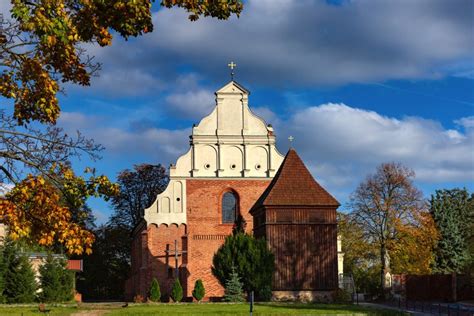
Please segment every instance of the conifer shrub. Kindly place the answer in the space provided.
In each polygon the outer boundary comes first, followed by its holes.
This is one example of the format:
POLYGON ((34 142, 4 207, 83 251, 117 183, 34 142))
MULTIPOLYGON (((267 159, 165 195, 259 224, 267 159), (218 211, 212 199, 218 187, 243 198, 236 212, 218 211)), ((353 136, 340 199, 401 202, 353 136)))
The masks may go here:
POLYGON ((181 285, 179 279, 175 279, 170 295, 174 302, 179 302, 182 300, 183 296, 183 290, 181 285))
POLYGON ((271 287, 274 268, 274 256, 268 247, 265 239, 257 239, 248 234, 236 231, 231 235, 226 238, 224 243, 217 251, 213 258, 213 262, 212 273, 219 281, 222 286, 226 288, 226 282, 230 279, 233 266, 240 279, 244 291, 248 294, 252 291, 254 291, 256 299, 262 301, 268 301, 271 297, 271 287))
POLYGON ((26 255, 19 253, 14 242, 7 241, 3 252, 4 268, 4 273, 3 277, 4 287, 3 295, 7 303, 30 303, 34 301, 36 296, 35 294, 37 287, 35 276, 28 258, 26 255))
POLYGON ((153 278, 152 282, 151 283, 149 294, 149 297, 150 301, 155 302, 159 302, 161 297, 161 293, 159 284, 156 278, 153 278))
POLYGON ((242 285, 238 273, 236 272, 234 267, 231 267, 231 274, 230 272, 229 278, 226 282, 225 287, 225 294, 223 298, 224 301, 231 302, 241 302, 245 301, 242 285))
POLYGON ((202 300, 205 295, 205 289, 203 283, 201 279, 197 279, 195 283, 193 292, 192 293, 193 296, 198 302, 202 300))
POLYGON ((67 269, 66 259, 54 257, 50 254, 46 259, 43 265, 41 265, 39 269, 40 275, 40 283, 42 291, 40 292, 39 297, 40 301, 48 303, 51 302, 64 302, 71 301, 74 297, 73 293, 74 281, 74 273, 67 269))

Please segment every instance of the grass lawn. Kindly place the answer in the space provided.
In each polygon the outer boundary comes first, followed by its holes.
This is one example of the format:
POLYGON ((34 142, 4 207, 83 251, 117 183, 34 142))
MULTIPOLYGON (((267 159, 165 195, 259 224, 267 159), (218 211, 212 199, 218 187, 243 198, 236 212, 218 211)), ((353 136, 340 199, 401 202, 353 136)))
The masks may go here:
MULTIPOLYGON (((125 308, 111 310, 107 315, 165 315, 249 315, 249 304, 204 303, 198 304, 169 304, 131 305, 125 308)), ((254 307, 254 311, 253 315, 305 315, 324 314, 379 315, 403 315, 403 314, 385 310, 378 310, 351 305, 321 304, 282 303, 257 303, 254 307)))
MULTIPOLYGON (((0 305, 0 315, 9 315, 13 316, 14 315, 22 316, 39 315, 45 315, 44 313, 40 313, 38 309, 38 305, 23 306, 7 305, 0 305)), ((52 316, 68 316, 74 313, 79 311, 79 309, 73 306, 69 307, 53 307, 47 306, 47 309, 50 310, 49 315, 52 316)))
MULTIPOLYGON (((89 304, 85 303, 79 307, 71 306, 62 307, 46 306, 50 311, 49 315, 54 316, 67 316, 75 314, 79 316, 86 316, 141 315, 249 315, 249 304, 243 304, 212 303, 190 304, 186 303, 180 304, 131 304, 125 308, 120 308, 121 304, 89 304)), ((392 316, 405 314, 387 310, 382 310, 352 305, 324 304, 282 303, 257 303, 254 308, 254 315, 313 315, 317 314, 360 315, 383 315, 392 316)), ((25 306, 0 305, 0 315, 16 315, 20 316, 39 315, 45 315, 38 311, 37 305, 25 306)))

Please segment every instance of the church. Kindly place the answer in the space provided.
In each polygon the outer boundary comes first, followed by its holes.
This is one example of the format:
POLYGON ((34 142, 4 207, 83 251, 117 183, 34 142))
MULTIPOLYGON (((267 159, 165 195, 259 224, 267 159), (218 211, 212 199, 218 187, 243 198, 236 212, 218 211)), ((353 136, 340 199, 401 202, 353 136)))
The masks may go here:
POLYGON ((191 299, 195 280, 202 279, 208 300, 218 299, 224 295, 224 289, 211 272, 213 255, 232 231, 236 218, 240 214, 246 222, 246 232, 265 239, 275 256, 275 270, 272 288, 274 296, 297 295, 302 292, 317 293, 329 293, 338 287, 338 267, 342 264, 338 258, 336 212, 339 203, 314 180, 295 150, 290 149, 285 157, 275 148, 276 137, 272 126, 256 115, 249 108, 249 91, 233 80, 216 92, 216 105, 212 112, 192 128, 189 150, 170 166, 170 181, 167 187, 145 211, 141 223, 134 228, 131 258, 131 274, 126 283, 126 295, 129 300, 138 294, 146 298, 153 277, 158 280, 164 297, 169 293, 174 279, 178 277, 183 287, 184 298, 191 299))

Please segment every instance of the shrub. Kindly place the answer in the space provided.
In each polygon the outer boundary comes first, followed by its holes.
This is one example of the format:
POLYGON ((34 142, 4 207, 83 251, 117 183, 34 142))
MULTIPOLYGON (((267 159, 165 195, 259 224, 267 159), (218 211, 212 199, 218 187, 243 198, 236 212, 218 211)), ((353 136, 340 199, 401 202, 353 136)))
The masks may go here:
POLYGON ((212 273, 225 288, 227 280, 229 280, 232 272, 231 268, 234 267, 236 273, 240 276, 243 288, 248 293, 254 291, 255 295, 258 300, 264 300, 268 299, 271 286, 274 267, 274 256, 269 249, 264 239, 257 239, 245 233, 238 232, 227 237, 224 243, 218 250, 213 258, 213 262, 212 273))
POLYGON ((202 299, 205 295, 205 289, 203 283, 201 279, 197 279, 195 283, 193 292, 192 293, 193 297, 198 301, 201 301, 202 299))
POLYGON ((160 301, 161 295, 160 287, 158 282, 156 278, 152 278, 154 279, 152 280, 149 293, 149 297, 150 301, 156 302, 160 301))
POLYGON ((245 301, 243 293, 242 284, 239 277, 238 273, 236 272, 234 267, 231 267, 231 273, 228 280, 226 281, 225 290, 225 294, 223 300, 229 302, 241 302, 245 301))
POLYGON ((346 303, 351 302, 351 293, 345 290, 346 289, 337 288, 333 293, 333 299, 332 301, 336 303, 346 303))
POLYGON ((55 258, 49 254, 44 264, 39 268, 40 276, 41 292, 39 296, 40 301, 45 302, 65 302, 73 299, 74 273, 68 270, 64 259, 60 258, 55 258))
POLYGON ((183 296, 183 290, 181 285, 179 279, 175 279, 170 295, 174 302, 179 302, 182 300, 183 296))

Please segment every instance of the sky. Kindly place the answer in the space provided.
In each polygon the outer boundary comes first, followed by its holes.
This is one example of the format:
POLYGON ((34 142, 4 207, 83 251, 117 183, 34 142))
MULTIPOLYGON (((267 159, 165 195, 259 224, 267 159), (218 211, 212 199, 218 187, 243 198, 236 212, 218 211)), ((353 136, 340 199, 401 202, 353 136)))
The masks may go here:
MULTIPOLYGON (((105 146, 101 160, 94 163, 85 158, 74 163, 78 171, 89 165, 114 179, 119 171, 140 163, 160 163, 167 166, 188 150, 192 123, 197 123, 215 107, 214 92, 231 80, 227 65, 231 60, 237 64, 235 80, 251 91, 249 103, 252 109, 274 127, 279 151, 285 154, 289 146, 288 135, 295 137, 292 144, 316 179, 342 203, 340 210, 346 210, 346 202, 359 183, 382 162, 399 162, 416 171, 415 183, 428 198, 436 189, 462 187, 474 190, 474 0, 351 0, 247 0, 240 18, 232 17, 227 22, 205 17, 191 23, 182 9, 161 9, 156 2, 153 8, 154 31, 138 38, 125 41, 116 36, 111 47, 86 46, 87 51, 103 64, 99 76, 94 78, 90 87, 67 86, 65 95, 60 96, 62 113, 58 124, 70 132, 78 130, 105 146)), ((89 202, 99 222, 105 222, 112 211, 107 203, 94 199, 89 202)))

